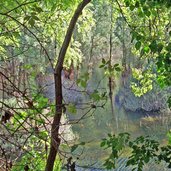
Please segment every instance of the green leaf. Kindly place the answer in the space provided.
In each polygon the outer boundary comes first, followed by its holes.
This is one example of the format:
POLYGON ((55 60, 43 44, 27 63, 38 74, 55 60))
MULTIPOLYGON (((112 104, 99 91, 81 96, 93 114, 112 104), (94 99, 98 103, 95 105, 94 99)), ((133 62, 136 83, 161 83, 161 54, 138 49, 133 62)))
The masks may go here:
POLYGON ((130 5, 130 9, 132 12, 135 8, 135 6, 134 5, 130 5))
POLYGON ((100 99, 100 95, 98 91, 96 91, 94 92, 89 96, 95 101, 99 101, 100 99))
POLYGON ((102 63, 105 64, 106 62, 104 58, 102 58, 102 63))
POLYGON ((171 31, 169 31, 169 35, 171 36, 171 31))
POLYGON ((135 6, 137 9, 140 5, 138 1, 137 2, 136 0, 135 6))
POLYGON ((28 21, 29 20, 31 16, 25 16, 24 19, 24 21, 28 21))
POLYGON ((146 45, 143 49, 145 53, 148 53, 150 50, 151 49, 147 46, 146 45))
POLYGON ((121 68, 120 67, 116 67, 115 70, 119 72, 121 71, 121 68))
POLYGON ((47 131, 42 131, 40 132, 39 133, 39 137, 43 139, 46 139, 48 135, 47 131))
POLYGON ((46 121, 42 118, 38 119, 37 118, 37 122, 40 124, 44 124, 45 122, 46 121))
POLYGON ((137 42, 136 42, 135 46, 136 50, 139 50, 141 46, 141 42, 139 41, 137 42))
POLYGON ((129 7, 130 3, 130 1, 129 0, 125 0, 126 7, 129 7))
POLYGON ((138 10, 138 16, 140 17, 144 17, 144 13, 140 7, 138 10))
POLYGON ((82 79, 80 83, 83 88, 86 88, 87 84, 87 82, 83 80, 82 79))
POLYGON ((158 52, 161 52, 163 48, 164 47, 162 43, 159 43, 158 46, 158 52))
POLYGON ((106 65, 102 64, 98 67, 101 68, 102 68, 106 65))
POLYGON ((77 79, 76 84, 77 82, 77 86, 81 81, 81 79, 77 79))
POLYGON ((76 114, 77 112, 76 106, 73 104, 69 104, 67 108, 69 110, 67 111, 73 114, 76 114))
POLYGON ((152 13, 148 10, 146 10, 144 11, 145 15, 149 17, 151 14, 152 13))
POLYGON ((171 43, 170 43, 166 46, 166 50, 170 52, 171 50, 171 43))
POLYGON ((117 64, 114 64, 114 67, 118 67, 119 66, 118 62, 117 64))
POLYGON ((33 27, 35 23, 35 20, 32 18, 30 18, 29 22, 27 23, 29 23, 31 27, 33 27))
POLYGON ((100 145, 100 147, 104 147, 106 144, 105 140, 104 142, 103 140, 100 145))
POLYGON ((43 12, 43 9, 40 7, 35 6, 35 11, 39 13, 43 12))
POLYGON ((40 20, 37 16, 33 15, 32 18, 35 20, 39 21, 40 20))
POLYGON ((171 96, 170 96, 167 101, 169 107, 171 110, 171 96))
POLYGON ((156 52, 158 50, 156 40, 153 40, 151 44, 150 43, 149 47, 151 50, 151 52, 156 52))

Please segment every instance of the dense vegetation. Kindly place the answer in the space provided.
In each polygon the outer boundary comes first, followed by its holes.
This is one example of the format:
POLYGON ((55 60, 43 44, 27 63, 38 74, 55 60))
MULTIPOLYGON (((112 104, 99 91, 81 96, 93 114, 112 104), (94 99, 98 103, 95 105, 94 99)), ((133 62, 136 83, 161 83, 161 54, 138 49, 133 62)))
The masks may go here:
MULTIPOLYGON (((90 122, 97 122, 93 119, 95 111, 103 110, 109 107, 113 116, 117 119, 115 115, 116 110, 114 103, 125 110, 143 112, 166 113, 170 116, 171 100, 171 25, 170 21, 171 11, 171 2, 167 0, 55 0, 5 0, 0 3, 1 7, 0 12, 0 105, 1 112, 0 139, 0 169, 16 171, 21 170, 44 170, 48 171, 65 169, 73 171, 78 169, 77 164, 80 160, 71 157, 78 148, 84 147, 87 142, 73 142, 74 132, 69 132, 70 137, 65 137, 65 133, 70 130, 72 125, 79 124, 88 118, 92 118, 90 122), (119 89, 117 95, 114 93, 119 89)), ((171 148, 169 144, 171 140, 170 132, 166 133, 169 140, 166 144, 162 145, 156 140, 141 136, 132 141, 129 133, 122 133, 115 135, 109 133, 108 137, 102 139, 101 146, 106 151, 103 159, 104 168, 114 169, 119 158, 126 158, 126 166, 131 166, 131 170, 143 170, 144 165, 154 159, 156 163, 165 162, 167 167, 171 167, 171 148), (124 151, 129 151, 127 155, 123 155, 124 151)), ((115 127, 118 133, 118 126, 116 121, 115 127)), ((109 116, 103 114, 104 118, 109 116)))

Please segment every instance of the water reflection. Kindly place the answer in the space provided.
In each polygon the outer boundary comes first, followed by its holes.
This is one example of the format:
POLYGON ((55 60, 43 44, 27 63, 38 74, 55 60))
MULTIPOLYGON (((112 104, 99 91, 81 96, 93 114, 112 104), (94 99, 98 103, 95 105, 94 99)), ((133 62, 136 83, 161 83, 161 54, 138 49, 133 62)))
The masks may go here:
MULTIPOLYGON (((98 109, 98 107, 92 116, 87 118, 81 121, 80 124, 74 125, 72 127, 74 133, 78 135, 77 142, 87 142, 85 146, 80 148, 83 152, 80 157, 79 164, 82 165, 91 165, 96 162, 95 166, 100 166, 102 160, 103 162, 108 154, 107 151, 101 150, 100 145, 101 139, 106 137, 108 133, 115 134, 122 132, 126 132, 130 133, 133 138, 142 135, 149 135, 150 137, 159 141, 163 144, 165 144, 167 139, 166 135, 169 130, 171 126, 171 119, 170 112, 165 110, 165 111, 158 112, 136 111, 127 111, 124 109, 122 104, 123 100, 121 102, 120 99, 124 97, 120 97, 115 91, 114 102, 114 116, 111 110, 110 101, 106 104, 104 109, 98 109)), ((153 170, 150 166, 143 170, 153 170)), ((78 115, 84 111, 77 111, 78 115)), ((81 151, 78 149, 78 154, 81 151)), ((157 171, 157 168, 153 167, 157 171)))

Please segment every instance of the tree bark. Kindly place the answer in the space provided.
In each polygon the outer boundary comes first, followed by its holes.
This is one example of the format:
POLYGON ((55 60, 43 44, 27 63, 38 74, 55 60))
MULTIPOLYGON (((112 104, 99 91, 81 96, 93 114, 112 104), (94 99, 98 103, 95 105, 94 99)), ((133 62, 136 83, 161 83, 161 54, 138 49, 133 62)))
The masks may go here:
POLYGON ((51 134, 51 141, 50 150, 47 161, 45 171, 53 171, 54 164, 55 160, 59 147, 60 144, 59 131, 60 122, 62 114, 62 105, 63 107, 62 100, 62 89, 61 74, 63 66, 65 55, 72 37, 73 31, 79 16, 81 15, 82 11, 84 8, 91 0, 83 0, 78 6, 70 22, 66 35, 59 53, 57 64, 56 64, 54 73, 55 87, 55 98, 56 108, 54 117, 52 125, 51 134))

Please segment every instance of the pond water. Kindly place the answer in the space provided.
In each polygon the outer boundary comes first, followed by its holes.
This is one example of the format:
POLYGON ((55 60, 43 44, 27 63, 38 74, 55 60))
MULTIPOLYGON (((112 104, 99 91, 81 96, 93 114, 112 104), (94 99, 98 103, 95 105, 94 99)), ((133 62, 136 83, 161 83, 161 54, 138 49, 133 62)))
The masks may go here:
MULTIPOLYGON (((67 111, 67 120, 76 120, 81 118, 84 114, 85 118, 80 120, 77 124, 73 124, 71 128, 76 138, 72 141, 71 145, 77 144, 85 141, 85 145, 78 147, 72 154, 75 161, 76 159, 77 169, 78 171, 87 170, 101 170, 96 168, 102 167, 102 163, 108 156, 108 152, 100 148, 100 143, 102 138, 106 138, 108 133, 115 134, 122 132, 126 132, 130 133, 133 138, 142 135, 148 135, 152 138, 158 140, 163 144, 165 144, 167 140, 167 136, 166 135, 169 130, 171 126, 171 120, 170 116, 165 113, 146 112, 142 111, 137 112, 125 111, 123 107, 115 102, 113 102, 114 108, 114 113, 112 113, 110 101, 108 100, 104 108, 98 108, 89 112, 86 115, 85 114, 89 109, 82 109, 81 105, 76 105, 81 109, 77 109, 77 114, 69 114, 67 111), (88 166, 88 169, 87 169, 83 166, 88 166)), ((81 103, 87 103, 88 100, 85 96, 85 94, 78 91, 76 91, 76 86, 71 81, 63 79, 64 89, 63 89, 65 101, 69 103, 72 102, 76 104, 81 103)), ((96 77, 91 79, 88 85, 88 91, 93 91, 99 85, 98 90, 107 90, 107 79, 103 79, 99 84, 99 80, 101 79, 101 73, 95 73, 96 77)), ((166 170, 163 165, 157 166, 153 163, 144 169, 145 170, 155 171, 160 170, 166 170)), ((53 100, 54 96, 53 97, 54 91, 53 84, 51 84, 51 81, 47 81, 52 85, 46 90, 45 94, 53 100)), ((120 166, 125 160, 121 160, 117 170, 121 170, 122 171, 127 170, 120 166)), ((120 88, 118 83, 116 86, 113 99, 115 99, 115 96, 120 88)), ((119 77, 117 81, 119 84, 119 77)))
MULTIPOLYGON (((170 116, 168 116, 164 113, 160 114, 155 112, 147 112, 141 111, 137 112, 125 111, 123 107, 114 102, 114 113, 112 113, 110 101, 108 101, 104 108, 97 108, 93 114, 90 113, 87 118, 72 126, 72 131, 76 134, 78 138, 78 142, 86 142, 86 144, 76 151, 75 154, 79 155, 80 153, 79 160, 78 164, 85 167, 88 163, 90 167, 89 170, 94 170, 95 167, 101 166, 101 162, 108 156, 107 152, 100 148, 101 139, 107 137, 107 133, 116 134, 122 132, 129 132, 133 138, 142 135, 148 135, 152 138, 158 140, 163 144, 165 144, 167 139, 166 135, 171 125, 171 121, 170 116)), ((154 163, 152 167, 148 166, 145 170, 155 170, 155 171, 163 169, 164 170, 163 166, 154 167, 154 163)), ((86 112, 82 110, 78 110, 77 115, 75 115, 75 118, 79 118, 79 116, 86 112)), ((107 88, 105 84, 107 84, 107 80, 103 80, 102 83, 101 88, 107 88)), ((94 82, 98 82, 98 80, 93 80, 91 83, 91 87, 96 87, 94 82)), ((117 94, 118 86, 115 91, 115 94, 117 94)), ((121 170, 125 170, 122 167, 122 169, 118 166, 121 170)))
POLYGON ((72 126, 73 132, 78 135, 79 138, 78 141, 83 142, 87 142, 86 145, 82 148, 84 152, 81 156, 80 159, 84 162, 81 162, 84 166, 87 162, 91 164, 96 163, 98 159, 99 160, 103 160, 106 156, 106 152, 101 149, 100 146, 101 139, 107 137, 107 133, 116 134, 122 132, 129 132, 133 138, 142 135, 148 135, 153 138, 162 141, 162 143, 165 143, 166 136, 168 129, 168 125, 164 125, 162 119, 161 121, 153 119, 153 117, 151 117, 151 121, 148 117, 146 120, 146 115, 144 119, 144 113, 140 114, 135 112, 134 113, 124 111, 124 109, 118 109, 115 105, 115 115, 117 116, 113 116, 110 110, 110 106, 108 105, 103 110, 101 109, 97 109, 93 116, 84 120, 81 121, 80 124, 72 126))

